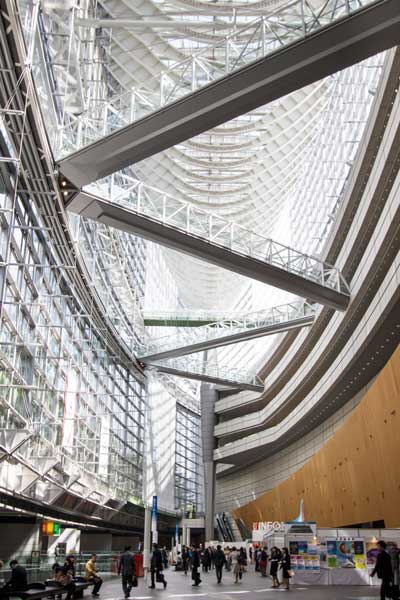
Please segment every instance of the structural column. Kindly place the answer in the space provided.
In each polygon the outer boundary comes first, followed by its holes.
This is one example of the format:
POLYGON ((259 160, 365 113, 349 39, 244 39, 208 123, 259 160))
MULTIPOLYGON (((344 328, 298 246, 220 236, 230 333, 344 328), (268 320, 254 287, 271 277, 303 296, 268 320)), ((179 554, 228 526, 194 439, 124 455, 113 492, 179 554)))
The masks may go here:
POLYGON ((186 526, 183 525, 182 528, 182 545, 187 545, 187 539, 186 526))
POLYGON ((214 427, 216 418, 215 413, 215 403, 218 398, 218 394, 216 390, 212 385, 203 383, 201 387, 200 397, 201 401, 201 413, 203 453, 204 473, 205 513, 205 537, 207 541, 214 539, 214 519, 215 497, 215 466, 213 454, 215 447, 214 427))
POLYGON ((190 546, 191 544, 191 532, 190 527, 187 527, 186 530, 186 546, 190 546))
POLYGON ((145 508, 144 528, 144 532, 143 555, 143 562, 145 577, 150 568, 150 552, 151 548, 150 544, 151 532, 151 510, 150 506, 145 508))

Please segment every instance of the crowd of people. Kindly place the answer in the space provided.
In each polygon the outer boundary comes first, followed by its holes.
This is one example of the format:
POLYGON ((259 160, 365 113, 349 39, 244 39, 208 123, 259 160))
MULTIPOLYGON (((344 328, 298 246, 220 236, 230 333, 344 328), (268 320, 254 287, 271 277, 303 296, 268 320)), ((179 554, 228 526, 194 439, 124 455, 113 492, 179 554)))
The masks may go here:
MULTIPOLYGON (((57 560, 52 567, 53 579, 66 593, 66 600, 73 600, 76 589, 76 577, 75 556, 69 555, 62 566, 57 560)), ((0 590, 0 598, 3 595, 8 597, 13 591, 26 591, 28 588, 28 576, 26 568, 15 559, 10 561, 11 574, 10 578, 0 590)), ((85 576, 84 581, 93 584, 92 595, 97 597, 102 584, 102 580, 98 573, 96 565, 97 554, 92 554, 85 566, 85 576)), ((0 561, 0 570, 3 566, 2 561, 0 561)))
MULTIPOLYGON (((270 575, 273 589, 290 589, 289 583, 292 576, 290 554, 287 547, 280 549, 274 546, 270 549, 265 546, 255 548, 211 546, 205 548, 201 545, 183 546, 181 551, 177 555, 175 567, 187 576, 190 571, 193 586, 199 586, 203 575, 215 570, 217 584, 221 584, 224 571, 233 575, 233 583, 240 583, 250 564, 254 565, 256 573, 263 577, 270 575)), ((400 598, 399 589, 399 549, 395 543, 389 549, 384 541, 377 542, 378 553, 375 566, 370 577, 377 575, 381 582, 381 600, 388 598, 400 598)), ((76 589, 76 572, 75 557, 70 554, 62 565, 57 561, 52 568, 54 579, 67 593, 66 600, 73 600, 76 589)), ((126 546, 118 561, 118 569, 125 598, 129 598, 132 588, 138 585, 135 558, 130 546, 126 546)), ((168 585, 163 571, 168 568, 169 558, 166 548, 159 548, 157 544, 153 544, 150 562, 151 588, 155 588, 157 583, 161 583, 165 589, 168 585)), ((27 570, 13 559, 10 563, 11 576, 8 582, 0 589, 0 599, 3 592, 8 597, 12 591, 23 591, 28 589, 27 570)), ((85 574, 83 581, 93 584, 92 595, 97 597, 103 582, 96 565, 97 556, 93 553, 85 565, 85 574)), ((0 569, 4 566, 0 560, 0 569)))
POLYGON ((234 583, 240 583, 250 563, 254 563, 256 572, 260 572, 261 576, 266 577, 268 573, 268 565, 273 584, 271 588, 278 588, 282 584, 284 589, 289 589, 289 582, 291 575, 290 555, 287 548, 283 548, 282 551, 274 546, 269 553, 267 547, 259 548, 254 550, 250 547, 248 551, 245 547, 224 547, 220 545, 203 548, 201 543, 199 547, 192 546, 188 547, 183 546, 182 552, 178 553, 177 562, 177 570, 182 570, 186 576, 190 570, 194 586, 199 586, 201 582, 200 572, 205 573, 214 570, 218 584, 222 583, 223 571, 232 572, 234 583), (278 574, 280 570, 282 582, 280 582, 278 574))

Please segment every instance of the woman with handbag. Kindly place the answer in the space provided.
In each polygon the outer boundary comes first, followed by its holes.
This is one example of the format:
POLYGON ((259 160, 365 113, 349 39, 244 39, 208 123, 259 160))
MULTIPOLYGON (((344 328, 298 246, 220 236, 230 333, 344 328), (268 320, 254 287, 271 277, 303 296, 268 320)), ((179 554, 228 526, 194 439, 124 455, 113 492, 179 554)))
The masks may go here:
POLYGON ((61 567, 55 570, 55 578, 58 584, 64 588, 68 592, 65 600, 73 600, 76 587, 71 574, 65 567, 61 567))
POLYGON ((287 547, 284 547, 282 551, 281 565, 282 573, 282 577, 283 581, 284 589, 289 590, 289 582, 291 575, 291 566, 290 555, 287 547))

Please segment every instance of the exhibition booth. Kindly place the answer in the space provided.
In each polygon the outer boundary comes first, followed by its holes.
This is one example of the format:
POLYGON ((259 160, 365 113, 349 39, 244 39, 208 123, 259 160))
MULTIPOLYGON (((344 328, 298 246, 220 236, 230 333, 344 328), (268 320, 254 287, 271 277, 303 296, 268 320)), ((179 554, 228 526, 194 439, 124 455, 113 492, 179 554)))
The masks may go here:
POLYGON ((315 522, 262 522, 253 524, 252 545, 266 547, 270 550, 274 546, 281 548, 285 546, 289 549, 293 574, 292 583, 303 585, 380 585, 380 579, 370 577, 370 573, 374 568, 378 551, 376 545, 377 540, 384 540, 388 545, 387 549, 389 553, 396 545, 400 547, 400 529, 336 529, 318 528, 315 522))

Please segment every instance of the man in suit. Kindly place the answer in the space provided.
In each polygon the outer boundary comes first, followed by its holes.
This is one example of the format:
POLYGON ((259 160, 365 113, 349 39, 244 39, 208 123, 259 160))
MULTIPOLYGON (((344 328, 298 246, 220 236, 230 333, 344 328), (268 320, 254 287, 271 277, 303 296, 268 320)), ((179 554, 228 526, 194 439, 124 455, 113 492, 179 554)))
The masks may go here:
POLYGON ((163 583, 164 589, 167 587, 167 582, 163 574, 163 565, 162 554, 158 547, 158 544, 154 543, 153 546, 153 550, 151 558, 151 565, 150 563, 151 571, 151 584, 149 587, 155 589, 155 582, 158 581, 161 583, 163 583))
POLYGON ((134 555, 131 551, 131 546, 126 546, 123 552, 120 557, 118 567, 118 574, 122 576, 122 585, 124 593, 125 598, 129 598, 130 593, 133 586, 133 581, 135 574, 135 559, 134 555))
POLYGON ((17 560, 12 560, 10 563, 10 567, 12 571, 10 580, 6 584, 4 589, 8 591, 22 591, 27 590, 28 585, 27 578, 27 572, 25 568, 20 565, 17 560))
POLYGON ((382 541, 378 541, 377 546, 379 551, 374 569, 371 573, 371 577, 375 576, 376 573, 378 577, 382 581, 381 585, 380 596, 381 600, 385 600, 387 598, 391 598, 391 588, 393 576, 392 566, 391 559, 389 555, 386 551, 386 542, 382 541))

